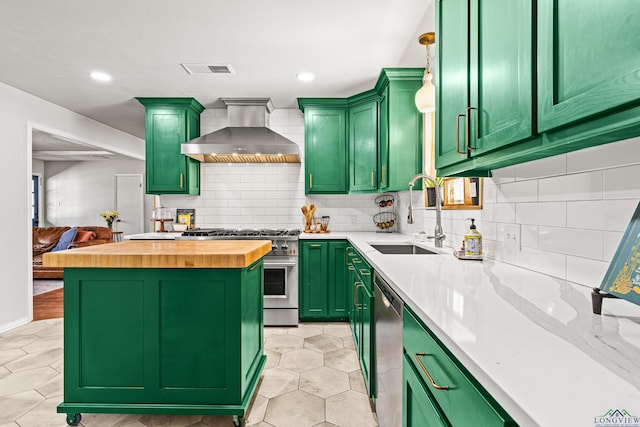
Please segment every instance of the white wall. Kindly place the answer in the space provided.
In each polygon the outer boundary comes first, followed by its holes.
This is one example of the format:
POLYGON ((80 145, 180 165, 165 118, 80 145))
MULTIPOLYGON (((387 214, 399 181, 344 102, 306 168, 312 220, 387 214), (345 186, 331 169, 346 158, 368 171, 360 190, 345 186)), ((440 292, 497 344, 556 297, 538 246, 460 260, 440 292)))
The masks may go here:
POLYGON ((11 223, 11 227, 5 227, 3 234, 3 243, 0 249, 0 331, 17 326, 30 320, 29 305, 32 290, 31 265, 31 244, 30 203, 32 166, 31 153, 31 129, 36 128, 56 134, 62 134, 98 147, 108 147, 136 159, 144 159, 144 141, 140 139, 114 129, 1 83, 0 84, 0 144, 4 152, 0 159, 0 180, 3 184, 1 194, 6 214, 6 222, 11 223))
MULTIPOLYGON (((105 210, 113 210, 115 197, 114 190, 114 174, 145 174, 145 162, 140 160, 104 160, 102 161, 87 161, 71 162, 53 161, 45 162, 44 193, 44 206, 42 219, 44 226, 93 225, 106 226, 106 221, 98 214, 105 210)), ((153 196, 146 195, 144 206, 144 219, 151 219, 153 196)), ((145 229, 138 232, 152 231, 152 225, 150 221, 145 221, 145 229)))
MULTIPOLYGON (((443 225, 449 245, 459 247, 468 228, 468 217, 476 217, 479 231, 483 234, 484 249, 488 257, 591 287, 598 287, 636 207, 640 199, 640 138, 634 138, 493 171, 493 177, 484 180, 484 208, 480 211, 443 211, 443 225), (504 244, 505 225, 518 224, 521 229, 521 250, 511 250, 504 244)), ((410 226, 403 224, 402 229, 409 233, 425 230, 429 234, 433 233, 435 215, 433 211, 420 211, 423 223, 410 226)), ((402 192, 403 208, 406 209, 407 192, 402 192)))
MULTIPOLYGON (((173 209, 175 218, 175 208, 196 208, 196 227, 259 228, 303 228, 303 218, 300 208, 313 202, 317 207, 317 215, 327 215, 331 216, 330 229, 346 231, 374 231, 372 215, 379 211, 374 203, 375 195, 350 195, 304 196, 304 164, 224 164, 202 163, 201 168, 201 196, 160 195, 161 206, 173 209)), ((298 144, 303 162, 304 154, 304 117, 301 111, 294 109, 276 109, 270 115, 270 128, 298 144)), ((227 109, 206 109, 201 116, 201 134, 208 133, 227 126, 227 109)))

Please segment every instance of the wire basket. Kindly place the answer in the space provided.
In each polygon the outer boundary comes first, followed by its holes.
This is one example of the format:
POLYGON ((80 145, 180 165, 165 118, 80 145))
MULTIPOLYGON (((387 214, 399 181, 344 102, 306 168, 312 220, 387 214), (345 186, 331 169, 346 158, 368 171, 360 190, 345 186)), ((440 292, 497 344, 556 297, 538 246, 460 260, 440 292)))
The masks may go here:
POLYGON ((375 204, 380 208, 388 208, 393 206, 394 204, 394 199, 393 195, 387 194, 383 194, 375 198, 375 204))
POLYGON ((373 216, 373 221, 377 228, 382 231, 387 232, 391 232, 395 230, 397 222, 397 215, 393 212, 379 212, 373 216))

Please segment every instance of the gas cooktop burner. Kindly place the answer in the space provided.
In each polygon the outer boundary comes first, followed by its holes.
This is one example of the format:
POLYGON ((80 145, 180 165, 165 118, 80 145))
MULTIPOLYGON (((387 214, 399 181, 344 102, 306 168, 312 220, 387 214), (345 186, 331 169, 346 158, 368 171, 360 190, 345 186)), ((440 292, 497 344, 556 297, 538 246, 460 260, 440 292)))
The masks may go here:
POLYGON ((262 238, 286 240, 290 240, 297 239, 302 230, 296 229, 231 229, 213 228, 209 229, 201 228, 184 231, 180 238, 187 239, 191 238, 200 239, 231 239, 235 238, 248 239, 258 239, 262 238))

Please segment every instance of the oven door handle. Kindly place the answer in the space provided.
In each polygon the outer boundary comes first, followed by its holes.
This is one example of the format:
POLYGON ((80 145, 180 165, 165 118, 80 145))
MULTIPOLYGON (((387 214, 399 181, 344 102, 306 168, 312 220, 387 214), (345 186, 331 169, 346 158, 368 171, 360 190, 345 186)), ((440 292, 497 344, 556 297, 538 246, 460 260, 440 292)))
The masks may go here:
POLYGON ((272 263, 265 261, 264 263, 264 267, 267 268, 284 268, 293 267, 297 265, 295 262, 280 262, 272 263))

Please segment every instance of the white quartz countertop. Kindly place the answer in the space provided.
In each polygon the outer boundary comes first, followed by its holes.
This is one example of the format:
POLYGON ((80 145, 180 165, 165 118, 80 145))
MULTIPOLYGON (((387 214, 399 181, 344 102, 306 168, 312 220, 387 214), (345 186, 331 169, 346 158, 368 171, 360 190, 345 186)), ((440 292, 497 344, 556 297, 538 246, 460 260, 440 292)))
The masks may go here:
MULTIPOLYGON (((640 307, 624 300, 604 299, 602 315, 592 315, 590 288, 492 260, 474 261, 455 259, 452 248, 445 247, 439 255, 384 255, 371 247, 370 242, 405 242, 411 240, 410 236, 394 233, 331 232, 327 234, 302 234, 301 239, 347 239, 436 335, 513 418, 521 426, 593 427, 597 419, 611 409, 625 410, 635 416, 640 416, 640 307)), ((431 243, 418 243, 431 248, 431 243)))

